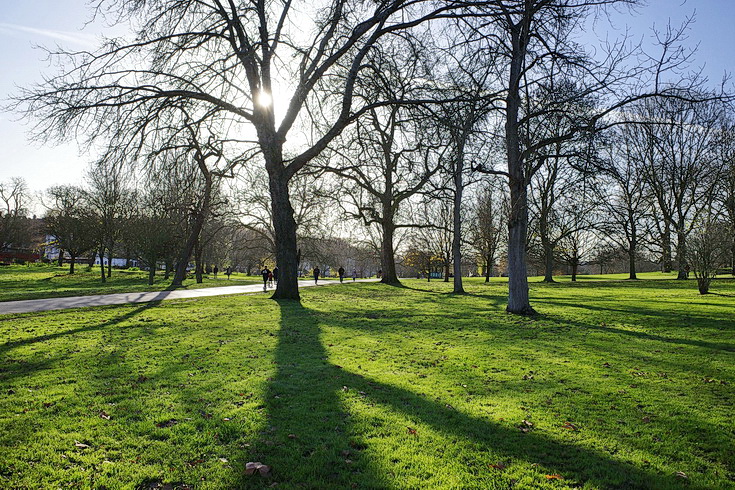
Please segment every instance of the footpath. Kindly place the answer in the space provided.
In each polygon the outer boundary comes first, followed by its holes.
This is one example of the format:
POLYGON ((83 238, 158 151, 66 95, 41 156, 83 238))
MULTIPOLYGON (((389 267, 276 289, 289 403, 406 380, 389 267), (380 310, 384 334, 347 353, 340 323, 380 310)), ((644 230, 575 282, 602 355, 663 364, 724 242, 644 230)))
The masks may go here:
MULTIPOLYGON (((167 300, 249 293, 263 293, 263 285, 253 284, 255 285, 212 287, 208 288, 185 290, 172 290, 149 292, 117 293, 112 294, 66 297, 0 302, 0 315, 7 314, 27 313, 76 308, 139 303, 167 300)), ((300 288, 316 286, 313 280, 299 280, 298 284, 300 288)), ((318 287, 325 286, 340 285, 340 281, 326 280, 319 283, 318 287)), ((346 280, 342 285, 358 282, 373 282, 377 279, 359 279, 355 281, 346 280)), ((272 293, 275 288, 270 288, 267 292, 272 293)))

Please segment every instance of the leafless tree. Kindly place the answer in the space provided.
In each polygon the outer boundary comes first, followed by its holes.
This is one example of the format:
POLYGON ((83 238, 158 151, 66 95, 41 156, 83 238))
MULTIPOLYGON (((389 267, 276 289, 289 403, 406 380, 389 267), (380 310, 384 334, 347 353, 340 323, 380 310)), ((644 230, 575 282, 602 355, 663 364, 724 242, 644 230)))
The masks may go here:
POLYGON ((699 215, 691 233, 690 242, 687 248, 688 259, 692 266, 698 285, 699 292, 703 295, 708 293, 712 281, 716 276, 720 268, 726 265, 728 252, 727 234, 723 232, 727 225, 724 221, 718 220, 716 214, 710 210, 699 215))
POLYGON ((637 107, 639 120, 646 123, 638 126, 638 136, 644 143, 642 171, 648 188, 661 217, 676 236, 676 252, 679 279, 687 279, 687 237, 703 211, 710 207, 722 174, 722 162, 716 155, 716 140, 718 125, 722 116, 723 105, 719 102, 695 103, 674 99, 648 100, 637 107))
POLYGON ((12 246, 18 246, 27 241, 24 237, 24 221, 29 212, 28 207, 30 203, 30 197, 28 188, 24 179, 20 178, 12 178, 5 182, 0 183, 0 250, 12 246))
POLYGON ((64 251, 70 255, 70 274, 74 273, 76 260, 95 246, 94 236, 92 232, 92 222, 86 198, 87 194, 81 187, 67 185, 50 187, 47 191, 49 203, 45 219, 48 233, 53 236, 55 244, 59 250, 59 266, 63 263, 64 251))
POLYGON ((507 225, 507 197, 498 183, 492 182, 484 186, 477 195, 474 212, 474 220, 470 227, 470 238, 480 260, 484 265, 485 282, 489 282, 490 278, 501 248, 507 225))
POLYGON ((219 112, 230 118, 237 133, 242 163, 256 157, 265 163, 273 212, 273 225, 277 236, 276 255, 282 277, 273 297, 298 299, 296 226, 288 191, 289 181, 326 148, 353 120, 386 102, 354 98, 357 83, 361 78, 375 76, 374 67, 363 61, 384 37, 402 34, 430 19, 443 16, 465 3, 382 0, 373 4, 341 0, 328 0, 294 6, 291 1, 153 0, 95 0, 95 14, 128 23, 137 31, 134 40, 112 39, 93 53, 58 53, 68 67, 65 72, 20 95, 22 109, 41 120, 37 133, 59 137, 86 132, 94 139, 103 139, 111 121, 126 119, 133 111, 156 118, 162 107, 181 104, 192 105, 192 115, 219 112), (305 139, 293 137, 306 120, 313 131, 305 139))
POLYGON ((544 0, 490 0, 477 8, 486 14, 485 19, 467 18, 468 27, 474 29, 481 38, 494 38, 498 49, 507 61, 498 65, 497 78, 501 86, 504 103, 500 108, 502 123, 506 166, 493 170, 508 177, 510 196, 508 258, 509 288, 508 312, 523 314, 533 313, 528 294, 526 251, 528 231, 528 186, 544 160, 538 157, 543 150, 558 143, 577 138, 580 133, 597 131, 616 123, 611 117, 633 101, 650 96, 676 93, 675 87, 664 86, 662 77, 665 70, 681 68, 689 54, 675 46, 684 31, 670 30, 659 37, 664 52, 660 56, 628 62, 631 51, 627 39, 605 46, 605 56, 594 58, 588 55, 588 50, 574 41, 574 32, 580 28, 588 16, 602 12, 607 7, 634 5, 636 0, 566 0, 561 2, 544 0), (537 137, 533 130, 538 127, 538 122, 554 114, 566 120, 565 131, 552 135, 537 137), (552 88, 551 80, 560 79, 575 80, 577 88, 565 97, 540 97, 539 88, 552 88), (571 108, 593 95, 597 104, 583 114, 571 108))

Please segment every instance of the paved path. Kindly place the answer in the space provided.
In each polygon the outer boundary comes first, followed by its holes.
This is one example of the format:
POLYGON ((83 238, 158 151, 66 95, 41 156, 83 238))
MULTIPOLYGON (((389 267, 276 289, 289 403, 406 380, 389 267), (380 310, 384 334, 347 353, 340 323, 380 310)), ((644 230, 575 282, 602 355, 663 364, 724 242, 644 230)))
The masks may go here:
MULTIPOLYGON (((263 292, 263 285, 256 285, 215 287, 198 289, 145 292, 119 293, 112 294, 51 298, 16 301, 0 302, 0 314, 25 313, 74 308, 149 302, 155 301, 213 296, 247 293, 254 293, 263 292)), ((302 280, 298 282, 300 288, 314 286, 314 280, 302 280)), ((340 285, 339 281, 321 281, 319 286, 330 285, 340 285)), ((360 279, 355 282, 373 282, 377 279, 360 279)), ((353 283, 351 279, 344 284, 353 283)), ((272 292, 273 288, 267 291, 272 292)))

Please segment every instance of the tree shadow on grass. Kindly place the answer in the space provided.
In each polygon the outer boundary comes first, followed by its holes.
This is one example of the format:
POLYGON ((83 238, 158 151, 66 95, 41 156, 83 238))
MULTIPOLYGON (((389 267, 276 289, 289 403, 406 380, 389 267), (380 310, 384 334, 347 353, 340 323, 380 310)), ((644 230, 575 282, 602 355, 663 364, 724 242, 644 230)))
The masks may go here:
MULTIPOLYGON (((425 396, 360 374, 349 372, 329 362, 327 352, 320 340, 320 328, 316 314, 297 302, 283 301, 279 303, 281 311, 281 323, 275 355, 277 374, 271 379, 266 407, 268 414, 268 426, 264 430, 259 448, 255 453, 261 462, 273 466, 273 479, 280 484, 318 488, 384 488, 396 485, 389 478, 391 468, 382 468, 364 456, 370 446, 365 434, 356 433, 351 419, 361 414, 350 414, 343 399, 344 392, 359 393, 366 401, 427 425, 450 440, 461 440, 478 447, 487 448, 507 459, 538 464, 543 471, 603 488, 657 488, 678 485, 673 477, 654 474, 597 451, 567 442, 559 441, 535 431, 525 433, 511 425, 505 425, 471 416, 425 396)), ((241 486, 266 486, 270 481, 255 476, 242 478, 241 486)), ((405 432, 405 427, 396 427, 397 431, 405 432)))
MULTIPOLYGON (((160 302, 150 302, 131 310, 124 314, 110 318, 110 319, 101 323, 94 323, 78 328, 51 333, 34 337, 26 337, 19 340, 5 342, 4 344, 0 345, 0 358, 7 364, 8 355, 15 349, 40 343, 54 340, 59 338, 82 333, 100 330, 119 324, 136 316, 143 312, 160 304, 160 302)), ((46 360, 35 362, 19 362, 10 367, 3 368, 4 372, 0 371, 0 378, 5 381, 18 376, 30 374, 40 369, 48 367, 55 359, 44 359, 46 360)), ((52 310, 51 314, 59 314, 52 310)), ((114 306, 111 308, 116 308, 120 306, 114 306)))

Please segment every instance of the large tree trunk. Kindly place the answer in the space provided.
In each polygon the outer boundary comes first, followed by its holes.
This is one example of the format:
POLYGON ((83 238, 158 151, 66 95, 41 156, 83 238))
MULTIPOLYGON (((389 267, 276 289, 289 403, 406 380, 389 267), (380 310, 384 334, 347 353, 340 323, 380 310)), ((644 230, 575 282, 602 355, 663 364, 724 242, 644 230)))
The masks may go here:
POLYGON ((493 255, 488 253, 485 257, 486 264, 485 271, 485 282, 488 283, 492 272, 493 255))
POLYGON ((528 221, 528 206, 527 185, 523 157, 520 150, 520 141, 518 117, 521 104, 520 84, 527 47, 527 39, 521 39, 521 24, 516 24, 512 29, 512 55, 506 101, 505 141, 506 145, 510 196, 508 255, 509 290, 507 312, 518 314, 535 314, 530 305, 528 286, 526 254, 526 248, 528 221))
POLYGON ((58 264, 59 267, 63 266, 64 252, 64 250, 63 249, 59 249, 58 264))
POLYGON ((577 274, 579 262, 579 259, 575 251, 575 253, 573 257, 572 256, 571 271, 571 280, 572 282, 576 282, 577 278, 577 274))
POLYGON ((514 179, 510 185, 510 194, 511 204, 508 225, 509 229, 508 246, 508 265, 509 291, 507 311, 511 313, 522 314, 531 314, 535 313, 530 305, 528 287, 526 256, 526 244, 528 223, 527 204, 527 195, 525 183, 514 179))
POLYGON ((395 230, 394 219, 394 214, 390 203, 383 203, 383 219, 381 223, 382 231, 381 256, 382 276, 380 283, 391 284, 400 284, 396 270, 395 262, 394 239, 395 230))
POLYGON ((635 249, 632 244, 631 247, 628 251, 629 259, 629 279, 633 280, 637 279, 636 268, 636 253, 635 249))
POLYGON ((285 299, 300 300, 298 285, 298 258, 296 226, 293 209, 290 202, 288 187, 288 179, 280 157, 274 162, 267 163, 274 229, 276 238, 276 265, 279 269, 279 280, 271 299, 285 299))
POLYGON ((449 282, 451 259, 450 253, 445 253, 444 256, 444 275, 443 282, 449 282))
POLYGON ((170 259, 166 259, 168 260, 165 260, 164 271, 164 280, 168 280, 172 271, 173 267, 173 263, 170 259))

